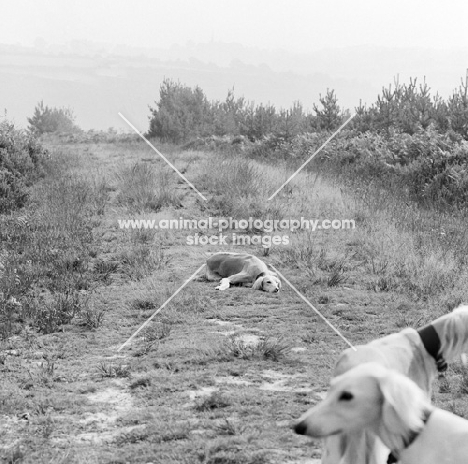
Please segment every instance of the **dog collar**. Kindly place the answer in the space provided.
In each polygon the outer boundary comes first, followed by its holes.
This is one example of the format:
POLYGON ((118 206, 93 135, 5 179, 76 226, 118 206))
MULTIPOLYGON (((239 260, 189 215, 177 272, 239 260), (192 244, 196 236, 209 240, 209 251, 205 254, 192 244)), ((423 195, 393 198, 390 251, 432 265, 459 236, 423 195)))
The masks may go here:
POLYGON ((443 373, 447 368, 447 363, 441 355, 440 352, 441 344, 439 336, 433 325, 431 324, 425 326, 417 331, 427 352, 433 357, 436 362, 438 371, 443 373))
MULTIPOLYGON (((419 431, 418 432, 412 431, 410 434, 407 441, 405 442, 403 450, 408 448, 417 438, 421 434, 424 427, 419 431)), ((401 450, 392 450, 389 455, 387 460, 387 464, 394 464, 398 462, 400 458, 400 454, 401 450)), ((432 409, 427 409, 424 413, 423 420, 424 426, 425 426, 430 417, 432 413, 432 409)))
POLYGON ((254 282, 259 278, 265 275, 265 272, 263 272, 259 274, 255 277, 254 282))

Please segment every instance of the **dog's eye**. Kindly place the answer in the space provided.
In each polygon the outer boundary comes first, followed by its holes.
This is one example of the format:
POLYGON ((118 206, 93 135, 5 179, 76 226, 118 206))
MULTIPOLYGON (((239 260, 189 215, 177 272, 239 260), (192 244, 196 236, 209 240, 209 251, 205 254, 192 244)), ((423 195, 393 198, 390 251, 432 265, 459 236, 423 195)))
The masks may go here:
POLYGON ((345 392, 342 392, 339 398, 340 401, 349 401, 353 399, 353 394, 347 391, 343 391, 345 392))

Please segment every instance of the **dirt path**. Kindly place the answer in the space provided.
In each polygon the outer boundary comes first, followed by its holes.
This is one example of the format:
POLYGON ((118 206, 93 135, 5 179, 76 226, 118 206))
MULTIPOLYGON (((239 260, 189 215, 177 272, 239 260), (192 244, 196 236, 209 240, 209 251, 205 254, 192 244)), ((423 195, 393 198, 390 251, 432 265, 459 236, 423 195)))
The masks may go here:
MULTIPOLYGON (((105 463, 318 464, 321 444, 293 434, 291 425, 305 410, 323 398, 336 357, 347 346, 285 285, 279 294, 267 294, 237 287, 221 293, 215 290, 216 284, 198 278, 189 284, 128 347, 117 353, 118 348, 211 254, 222 249, 216 246, 190 247, 186 245, 187 231, 162 232, 136 240, 151 240, 158 253, 155 268, 145 277, 133 280, 119 268, 106 287, 101 285, 91 296, 93 306, 105 312, 103 324, 93 332, 74 325, 59 333, 35 338, 30 344, 19 340, 11 347, 21 355, 8 354, 13 394, 25 400, 29 394, 28 409, 15 414, 4 414, 0 432, 4 439, 3 451, 20 457, 23 462, 105 463), (38 352, 46 352, 54 361, 53 373, 47 372, 43 361, 38 361, 38 352), (24 386, 32 376, 32 393, 24 386)), ((290 262, 283 262, 278 250, 273 249, 265 261, 281 265, 281 271, 335 324, 356 344, 396 329, 389 313, 382 317, 382 309, 394 303, 399 296, 368 291, 360 269, 352 271, 346 283, 332 286, 313 280, 313 276, 290 262)), ((119 230, 117 220, 128 217, 128 210, 116 202, 114 190, 98 227, 94 231, 99 247, 96 259, 117 260, 123 248, 135 243, 135 233, 119 230)), ((140 145, 124 148, 97 145, 89 147, 71 147, 113 182, 112 171, 121 165, 148 158, 147 148, 140 145)), ((145 215, 149 218, 207 217, 207 212, 192 191, 183 184, 177 184, 181 206, 145 215)), ((197 164, 190 164, 180 153, 178 162, 189 166, 187 176, 193 179, 199 174, 197 164)), ((329 248, 341 247, 349 237, 327 237, 329 248)), ((246 251, 258 254, 258 247, 245 247, 246 251)))

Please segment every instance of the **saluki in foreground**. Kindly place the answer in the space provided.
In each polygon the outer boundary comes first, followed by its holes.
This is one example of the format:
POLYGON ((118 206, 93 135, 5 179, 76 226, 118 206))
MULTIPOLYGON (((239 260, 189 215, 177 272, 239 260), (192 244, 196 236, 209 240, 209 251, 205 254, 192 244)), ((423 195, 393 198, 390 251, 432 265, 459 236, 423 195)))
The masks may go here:
MULTIPOLYGON (((365 363, 332 380, 331 387, 325 400, 305 413, 295 426, 296 433, 313 437, 323 437, 344 433, 352 434, 364 430, 377 435, 388 448, 392 450, 392 456, 402 464, 466 464, 468 460, 468 421, 446 411, 432 406, 425 393, 409 378, 395 371, 387 369, 378 363, 365 363)), ((364 462, 364 456, 355 456, 353 463, 358 464, 364 462)), ((381 459, 387 459, 384 454, 381 459)))
POLYGON ((221 279, 219 285, 215 288, 218 290, 225 290, 229 288, 231 284, 241 284, 244 286, 249 286, 255 290, 262 290, 268 292, 278 292, 281 287, 281 282, 273 271, 270 270, 265 263, 255 256, 245 253, 238 253, 220 252, 210 257, 206 262, 206 279, 212 281, 221 279))
MULTIPOLYGON (((376 362, 387 368, 395 370, 411 379, 424 391, 428 398, 431 398, 432 384, 439 374, 446 369, 447 365, 468 351, 468 306, 462 306, 435 320, 430 324, 418 330, 408 328, 398 333, 389 335, 371 342, 365 345, 357 346, 355 351, 349 348, 341 354, 335 367, 333 377, 341 375, 354 367, 367 362, 376 362)), ((322 459, 322 464, 386 464, 390 451, 376 436, 365 430, 350 434, 346 432, 331 436, 324 440, 322 459)))

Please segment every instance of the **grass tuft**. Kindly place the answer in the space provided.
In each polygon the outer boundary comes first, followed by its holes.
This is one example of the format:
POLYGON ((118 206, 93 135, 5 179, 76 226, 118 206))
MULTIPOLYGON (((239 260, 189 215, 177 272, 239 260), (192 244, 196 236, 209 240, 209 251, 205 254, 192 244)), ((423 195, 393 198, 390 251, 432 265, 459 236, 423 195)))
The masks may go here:
POLYGON ((145 163, 137 163, 126 167, 116 174, 116 179, 118 187, 117 202, 128 207, 132 212, 157 211, 166 206, 180 206, 180 198, 175 188, 174 175, 172 172, 164 168, 157 171, 151 164, 145 163))
POLYGON ((104 362, 97 366, 102 378, 126 378, 130 377, 131 373, 131 369, 130 365, 126 364, 120 364, 106 363, 104 362))
POLYGON ((272 337, 268 336, 258 341, 257 343, 244 341, 240 337, 233 335, 228 338, 221 347, 219 351, 219 356, 229 359, 230 358, 235 358, 249 360, 257 359, 266 360, 279 361, 289 354, 291 350, 291 344, 281 337, 272 337))
POLYGON ((195 409, 199 411, 210 411, 223 408, 230 407, 231 403, 227 397, 223 394, 219 392, 212 392, 210 395, 204 398, 196 404, 195 409))

